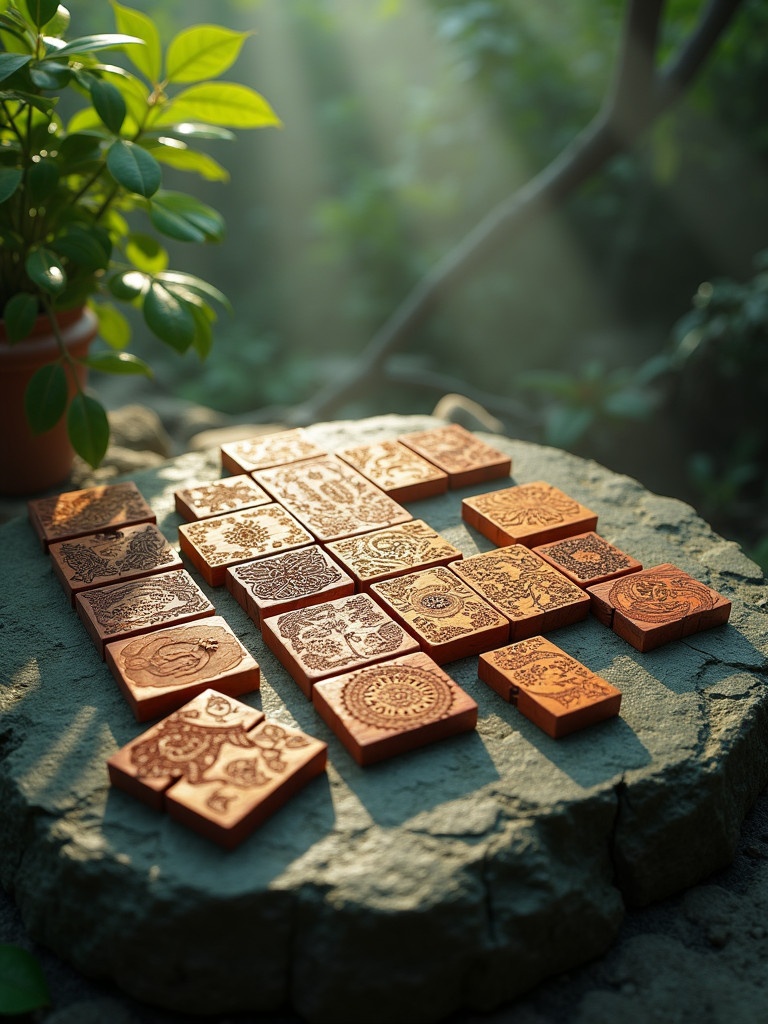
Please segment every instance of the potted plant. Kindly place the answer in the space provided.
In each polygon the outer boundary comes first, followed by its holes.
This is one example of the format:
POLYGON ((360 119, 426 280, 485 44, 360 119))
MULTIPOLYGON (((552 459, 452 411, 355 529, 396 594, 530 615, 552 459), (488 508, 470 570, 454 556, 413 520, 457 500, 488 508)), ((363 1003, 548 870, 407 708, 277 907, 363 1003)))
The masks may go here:
POLYGON ((107 416, 101 403, 84 389, 87 371, 152 374, 149 366, 128 351, 132 329, 119 304, 137 307, 151 335, 181 353, 192 349, 203 359, 210 348, 217 306, 228 306, 225 295, 198 277, 169 269, 165 239, 201 244, 220 240, 225 225, 219 212, 190 195, 163 187, 164 168, 187 172, 223 182, 228 173, 200 144, 235 138, 232 130, 280 124, 267 100, 247 86, 219 80, 233 64, 249 34, 214 25, 197 25, 180 31, 163 51, 156 27, 147 15, 113 2, 115 33, 70 36, 70 13, 55 0, 0 0, 0 420, 5 446, 0 456, 0 491, 29 494, 62 481, 71 468, 72 448, 94 467, 102 460, 110 436, 107 416), (50 447, 61 449, 51 472, 37 466, 50 447), (106 345, 91 350, 90 341, 97 335, 106 345), (1 392, 5 379, 11 393, 1 392), (22 415, 18 424, 7 418, 22 415))

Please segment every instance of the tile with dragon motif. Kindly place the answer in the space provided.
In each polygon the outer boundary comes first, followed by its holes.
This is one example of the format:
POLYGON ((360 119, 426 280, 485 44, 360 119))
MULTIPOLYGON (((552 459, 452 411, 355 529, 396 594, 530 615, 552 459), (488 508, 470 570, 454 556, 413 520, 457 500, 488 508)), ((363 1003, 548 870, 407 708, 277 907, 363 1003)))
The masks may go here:
POLYGON ((220 453, 223 468, 234 474, 251 473, 255 471, 326 455, 327 451, 313 442, 303 427, 269 433, 259 434, 253 437, 221 445, 220 453))
POLYGON ((387 440, 341 449, 335 453, 396 501, 408 502, 426 499, 446 492, 448 485, 448 475, 406 446, 396 440, 387 440))
POLYGON ((530 483, 521 484, 466 498, 462 502, 462 518, 496 545, 524 544, 528 547, 554 542, 573 535, 594 530, 597 524, 597 515, 559 489, 543 480, 530 483))
POLYGON ((248 474, 240 474, 177 490, 174 493, 176 511, 184 519, 189 522, 269 503, 273 500, 248 474))
POLYGON ((72 539, 111 528, 146 523, 156 523, 156 515, 133 482, 97 486, 31 500, 27 507, 30 522, 42 544, 45 551, 52 542, 72 539))
POLYGON ((583 589, 641 570, 643 564, 593 531, 589 531, 548 544, 535 547, 534 551, 583 589))
POLYGON ((398 440, 447 474, 449 488, 456 489, 509 476, 511 469, 511 460, 509 456, 483 441, 470 431, 456 423, 424 431, 401 435, 398 440))

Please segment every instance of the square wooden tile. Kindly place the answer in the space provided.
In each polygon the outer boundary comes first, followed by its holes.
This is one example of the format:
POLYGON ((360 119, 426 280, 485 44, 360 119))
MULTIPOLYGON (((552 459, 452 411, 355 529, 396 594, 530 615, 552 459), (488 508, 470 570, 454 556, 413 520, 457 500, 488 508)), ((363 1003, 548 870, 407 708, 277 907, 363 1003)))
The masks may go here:
POLYGON ((266 434, 261 434, 245 440, 223 444, 220 449, 222 466, 233 474, 249 473, 274 466, 283 465, 325 455, 326 451, 312 441, 304 429, 297 428, 266 434))
POLYGON ((585 588, 638 571, 642 568, 642 564, 631 556, 592 531, 547 544, 535 547, 534 551, 579 586, 585 588))
POLYGON ((329 543, 326 548, 347 570, 355 579, 359 588, 366 590, 372 583, 436 565, 446 565, 462 557, 462 553, 422 520, 413 520, 393 527, 329 543))
POLYGON ((621 578, 591 587, 588 591, 595 616, 639 651, 646 652, 669 642, 727 622, 731 612, 731 601, 669 562, 621 578))
POLYGON ((505 616, 491 606, 447 567, 438 566, 433 568, 412 573, 372 585, 371 592, 382 604, 418 641, 423 650, 439 664, 474 655, 506 642, 509 637, 509 623, 505 616))
POLYGON ((554 739, 619 714, 622 692, 545 638, 536 636, 497 650, 479 655, 478 676, 506 700, 516 704, 518 710, 554 739))
POLYGON ((336 454, 396 501, 407 502, 424 499, 447 492, 448 475, 398 441, 383 441, 341 449, 336 454))
POLYGON ((224 586, 227 567, 280 551, 311 544, 314 539, 287 510, 277 503, 270 504, 180 525, 178 529, 181 552, 211 586, 224 586))
POLYGON ((153 522, 139 525, 111 529, 66 541, 50 543, 49 550, 52 568, 74 608, 76 594, 99 586, 142 577, 169 570, 183 568, 181 558, 153 522))
POLYGON ((462 518, 496 545, 523 544, 530 547, 553 542, 575 534, 595 530, 597 523, 597 515, 557 488, 543 481, 521 484, 466 498, 462 502, 462 518))
POLYGON ((226 587, 259 626, 266 617, 350 595, 356 590, 354 580, 317 544, 229 567, 226 572, 226 587))
POLYGON ((170 626, 133 638, 114 641, 106 645, 106 661, 136 719, 141 722, 172 712, 206 689, 213 688, 228 696, 238 696, 260 687, 260 670, 257 663, 236 636, 222 616, 209 616, 196 623, 170 626))
POLYGON ((269 503, 273 500, 247 473, 233 476, 226 477, 207 483, 181 489, 174 491, 176 512, 187 521, 193 521, 269 503))
POLYGON ((78 594, 76 598, 76 610, 104 659, 105 644, 111 641, 139 635, 164 626, 197 620, 214 614, 214 607, 185 569, 179 569, 136 580, 104 586, 78 594))
POLYGON ((316 709, 358 764, 365 766, 476 728, 478 710, 476 702, 462 689, 426 654, 418 652, 318 682, 313 688, 312 699, 316 709))
POLYGON ((107 763, 110 782, 227 849, 234 848, 305 785, 326 770, 327 744, 296 729, 265 719, 264 714, 210 688, 114 754, 107 763))
POLYGON ((298 519, 319 541, 324 542, 383 528, 411 520, 413 515, 337 456, 327 457, 262 471, 254 474, 254 478, 298 519))
POLYGON ((262 621, 262 635, 266 644, 284 666, 306 696, 310 698, 313 685, 321 679, 417 650, 419 645, 404 629, 367 594, 357 594, 267 618, 262 621))
POLYGON ((132 481, 118 484, 99 486, 32 500, 28 502, 28 513, 31 525, 40 539, 45 551, 52 541, 68 540, 112 528, 144 523, 156 522, 156 515, 132 481))
POLYGON ((450 569, 510 620, 510 640, 519 640, 582 620, 588 615, 590 607, 588 595, 547 562, 523 545, 512 545, 472 556, 453 564, 450 569))
POLYGON ((469 431, 457 424, 445 426, 399 436, 401 442, 448 474, 450 488, 455 489, 507 476, 511 473, 511 457, 484 442, 469 431))

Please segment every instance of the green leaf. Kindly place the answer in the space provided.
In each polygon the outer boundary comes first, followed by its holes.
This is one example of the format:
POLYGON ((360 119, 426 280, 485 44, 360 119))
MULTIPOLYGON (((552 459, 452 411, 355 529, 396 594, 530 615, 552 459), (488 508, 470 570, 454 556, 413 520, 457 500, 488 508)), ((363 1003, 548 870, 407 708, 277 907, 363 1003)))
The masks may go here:
POLYGON ((41 246, 29 254, 25 263, 25 269, 30 279, 43 291, 51 295, 58 295, 66 288, 67 282, 66 274, 62 265, 55 253, 41 246))
POLYGON ((196 323, 189 304, 182 301, 160 283, 154 281, 146 293, 143 305, 143 312, 145 321, 154 334, 171 347, 180 352, 186 351, 193 342, 196 332, 196 323))
POLYGON ((96 468, 102 460, 106 452, 109 441, 110 430, 107 415, 102 405, 96 399, 81 393, 74 397, 69 407, 67 422, 69 438, 75 451, 92 467, 96 468))
POLYGON ((120 5, 113 0, 112 5, 114 11, 116 27, 119 31, 128 33, 141 39, 145 43, 144 47, 131 49, 128 54, 135 67, 146 76, 153 85, 161 80, 161 45, 158 31, 153 21, 145 14, 120 5))
POLYGON ((197 25, 181 31, 170 43, 166 60, 166 78, 173 83, 198 82, 217 77, 229 69, 238 57, 245 39, 252 33, 240 32, 215 25, 197 25))
POLYGON ((45 365, 35 372, 28 384, 25 394, 25 412, 31 429, 34 434, 41 434, 51 429, 59 421, 65 410, 68 397, 68 385, 67 376, 63 366, 57 362, 45 365))
POLYGON ((227 310, 232 311, 231 305, 225 294, 203 280, 193 275, 181 272, 169 271, 157 275, 158 280, 165 285, 171 287, 178 286, 219 303, 227 310))
POLYGON ((22 340, 30 334, 38 315, 38 301, 36 296, 29 293, 18 293, 6 302, 3 312, 3 317, 8 340, 12 343, 22 340))
POLYGON ((192 306, 192 312, 196 326, 196 332, 193 341, 193 346, 197 354, 201 361, 205 360, 209 354, 211 350, 213 342, 213 335, 211 321, 205 310, 196 306, 192 306))
POLYGON ((27 0, 26 5, 34 25, 39 28, 45 25, 53 18, 57 11, 58 7, 58 0, 27 0))
POLYGON ((165 270, 168 265, 168 253, 155 237, 141 233, 132 233, 127 240, 125 249, 126 255, 136 269, 147 274, 156 274, 165 270))
POLYGON ((100 242, 98 235, 79 225, 75 224, 68 227, 51 243, 56 252, 70 261, 74 266, 88 273, 92 273, 107 266, 109 259, 109 255, 100 242))
POLYGON ((107 155, 107 168, 116 182, 129 191, 149 198, 159 189, 162 179, 162 172, 158 163, 152 155, 135 143, 122 139, 117 139, 109 148, 107 155))
POLYGON ((72 70, 68 64, 50 59, 30 67, 30 77, 35 86, 41 89, 56 90, 66 86, 72 76, 72 70))
POLYGON ((22 171, 17 168, 10 168, 0 167, 0 203, 4 202, 12 196, 16 191, 22 179, 22 171))
POLYGON ((232 141, 236 139, 236 135, 226 128, 195 122, 186 121, 165 126, 160 130, 165 134, 175 136, 185 139, 189 138, 205 140, 211 140, 232 141))
POLYGON ((0 54, 0 81, 3 81, 10 77, 22 67, 29 63, 32 59, 30 54, 20 54, 4 52, 0 54))
POLYGON ((89 305, 98 318, 99 326, 98 335, 112 348, 118 350, 125 349, 130 342, 131 334, 131 327, 125 316, 111 304, 105 304, 91 301, 89 305))
POLYGON ((141 295, 147 286, 147 276, 137 271, 130 271, 115 274, 108 279, 107 286, 111 294, 123 301, 133 301, 141 295))
POLYGON ((59 58, 63 55, 88 55, 96 51, 121 47, 125 45, 136 44, 143 44, 143 39, 125 34, 97 34, 78 38, 52 52, 52 57, 59 58))
POLYGON ((50 1001, 48 986, 42 970, 36 958, 26 950, 10 944, 1 944, 0 949, 0 1015, 15 1015, 26 1014, 49 1005, 50 1001))
POLYGON ((27 182, 30 198, 34 203, 38 203, 48 198, 55 190, 59 182, 59 170, 54 159, 46 158, 31 164, 27 174, 27 182))
POLYGON ((89 356, 83 362, 91 369, 100 372, 123 375, 142 375, 152 378, 153 374, 151 367, 141 359, 132 354, 124 352, 110 352, 106 351, 89 356))
POLYGON ((111 83, 97 78, 93 83, 91 89, 91 97, 95 108, 100 118, 110 131, 117 135, 120 131, 126 116, 127 110, 126 102, 120 90, 111 83))
POLYGON ((154 156, 162 163, 183 171, 197 173, 206 180, 226 182, 229 180, 229 173, 223 166, 207 154, 192 150, 183 145, 179 146, 168 146, 161 138, 160 143, 152 152, 154 156))
POLYGON ((163 191, 155 196, 150 207, 150 218, 154 226, 162 233, 178 240, 195 242, 218 241, 223 237, 225 225, 222 216, 212 208, 182 193, 163 191))
POLYGON ((239 128, 255 128, 279 125, 281 122, 264 97, 248 87, 233 83, 207 83, 192 86, 180 93, 164 107, 157 119, 152 120, 152 126, 172 124, 181 120, 203 121, 215 126, 239 128))

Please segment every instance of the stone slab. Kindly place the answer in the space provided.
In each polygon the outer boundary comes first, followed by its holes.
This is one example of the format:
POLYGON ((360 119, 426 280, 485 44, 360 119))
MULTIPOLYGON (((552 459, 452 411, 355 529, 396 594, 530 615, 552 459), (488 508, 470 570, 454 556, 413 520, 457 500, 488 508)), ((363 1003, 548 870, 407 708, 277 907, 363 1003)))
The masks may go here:
MULTIPOLYGON (((444 670, 478 703, 477 729, 364 769, 358 766, 260 639, 256 626, 226 590, 215 592, 216 606, 262 667, 261 690, 240 699, 269 717, 328 742, 328 774, 297 796, 236 849, 228 853, 109 787, 105 760, 142 732, 78 619, 58 596, 58 585, 25 518, 0 527, 6 570, 2 594, 0 662, 0 881, 16 900, 30 934, 91 976, 109 976, 141 1000, 188 1013, 274 1012, 288 1003, 307 1021, 436 1021, 454 1011, 490 1008, 608 949, 627 905, 648 903, 691 885, 733 858, 741 821, 768 779, 768 591, 760 569, 679 501, 650 494, 635 481, 554 449, 484 434, 479 436, 513 456, 513 483, 547 480, 600 514, 600 534, 648 566, 671 562, 733 601, 730 622, 641 654, 592 616, 557 631, 556 644, 623 692, 620 716, 553 741, 477 678, 477 657, 453 663, 444 670)), ((179 526, 172 493, 189 482, 220 477, 217 452, 183 456, 135 477, 170 541, 179 526)), ((409 506, 468 557, 493 545, 461 521, 461 498, 490 490, 486 482, 409 506)), ((310 436, 328 450, 423 430, 439 422, 427 417, 383 417, 310 427, 310 436)))

